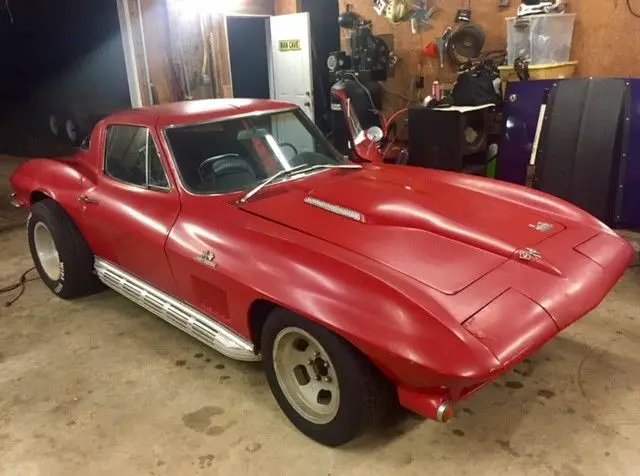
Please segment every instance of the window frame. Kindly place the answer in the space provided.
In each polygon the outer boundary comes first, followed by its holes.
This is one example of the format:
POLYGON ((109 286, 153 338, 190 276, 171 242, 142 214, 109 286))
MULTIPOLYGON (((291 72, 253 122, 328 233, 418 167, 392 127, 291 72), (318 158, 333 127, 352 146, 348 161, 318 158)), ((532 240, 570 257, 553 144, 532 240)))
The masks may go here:
POLYGON ((102 156, 102 176, 109 180, 140 189, 169 193, 173 189, 171 181, 162 157, 161 150, 154 136, 152 128, 146 125, 126 123, 110 123, 105 126, 104 133, 104 148, 102 156), (143 185, 132 183, 111 175, 106 171, 109 136, 109 130, 113 127, 129 127, 139 129, 146 129, 148 133, 147 137, 151 139, 155 148, 164 174, 167 181, 167 187, 149 184, 149 156, 147 152, 145 163, 145 184, 143 185))

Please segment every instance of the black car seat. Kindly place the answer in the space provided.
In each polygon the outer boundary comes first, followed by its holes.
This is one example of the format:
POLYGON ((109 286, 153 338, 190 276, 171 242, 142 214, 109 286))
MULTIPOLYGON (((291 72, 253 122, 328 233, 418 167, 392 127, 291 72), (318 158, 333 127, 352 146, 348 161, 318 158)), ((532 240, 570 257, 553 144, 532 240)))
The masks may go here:
POLYGON ((246 159, 239 157, 227 157, 214 161, 211 166, 212 170, 212 176, 213 186, 216 192, 225 192, 244 189, 252 185, 257 182, 256 173, 246 159))

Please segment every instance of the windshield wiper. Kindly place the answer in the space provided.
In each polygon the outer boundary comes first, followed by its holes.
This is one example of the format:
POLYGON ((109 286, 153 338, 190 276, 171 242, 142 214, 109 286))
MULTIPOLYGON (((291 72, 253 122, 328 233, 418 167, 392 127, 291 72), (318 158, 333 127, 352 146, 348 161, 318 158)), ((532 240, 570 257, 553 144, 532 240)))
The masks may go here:
POLYGON ((362 165, 352 164, 345 164, 337 165, 325 164, 309 166, 308 164, 301 164, 301 165, 288 169, 284 169, 278 172, 259 184, 248 192, 241 198, 239 199, 239 203, 244 203, 256 194, 263 188, 280 178, 288 176, 293 174, 306 173, 314 170, 323 169, 341 168, 348 169, 361 169, 362 165))
POLYGON ((279 178, 290 174, 297 171, 309 166, 306 164, 301 164, 301 165, 294 167, 290 169, 284 169, 276 173, 264 181, 259 184, 244 195, 239 201, 240 203, 244 203, 263 188, 273 182, 279 178))

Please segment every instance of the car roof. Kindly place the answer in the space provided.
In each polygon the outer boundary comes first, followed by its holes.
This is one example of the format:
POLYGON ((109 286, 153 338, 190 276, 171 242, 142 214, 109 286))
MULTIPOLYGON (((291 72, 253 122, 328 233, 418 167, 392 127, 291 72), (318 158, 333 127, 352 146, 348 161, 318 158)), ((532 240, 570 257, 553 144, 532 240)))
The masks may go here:
POLYGON ((136 123, 150 126, 155 125, 163 128, 172 126, 198 123, 223 119, 233 116, 290 109, 295 108, 296 104, 266 99, 206 99, 198 100, 177 102, 132 109, 115 113, 109 116, 109 122, 136 123))

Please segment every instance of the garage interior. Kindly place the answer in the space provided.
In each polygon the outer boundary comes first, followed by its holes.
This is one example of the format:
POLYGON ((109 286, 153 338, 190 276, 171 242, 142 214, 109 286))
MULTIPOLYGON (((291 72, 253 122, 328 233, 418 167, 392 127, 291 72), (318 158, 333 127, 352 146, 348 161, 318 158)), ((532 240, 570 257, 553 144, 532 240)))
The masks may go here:
MULTIPOLYGON (((414 34, 408 18, 395 24, 376 12, 371 0, 227 0, 224 7, 212 9, 208 2, 192 0, 117 0, 96 2, 105 6, 98 14, 76 7, 74 21, 91 13, 91 23, 110 22, 93 46, 94 60, 81 51, 76 54, 103 67, 87 77, 70 68, 41 83, 33 82, 22 92, 1 82, 3 107, 0 136, 0 322, 0 476, 73 475, 309 474, 316 475, 414 474, 572 476, 637 475, 640 467, 640 372, 640 270, 634 262, 603 303, 524 362, 458 405, 457 417, 443 425, 406 412, 386 426, 340 448, 323 447, 296 431, 278 409, 260 364, 236 362, 225 357, 110 290, 74 301, 59 300, 36 276, 25 235, 26 211, 8 206, 10 176, 27 158, 64 155, 72 149, 65 131, 68 125, 79 137, 95 119, 124 108, 210 98, 274 97, 274 83, 268 50, 265 58, 258 37, 266 39, 268 18, 309 11, 311 42, 316 45, 312 66, 314 123, 332 140, 338 141, 332 115, 331 88, 334 83, 325 58, 337 49, 348 50, 352 30, 339 27, 336 13, 353 12, 370 23, 374 35, 384 38, 393 53, 393 72, 380 82, 380 109, 384 117, 455 87, 458 67, 428 51, 455 22, 459 9, 471 8, 473 22, 481 26, 486 36, 483 52, 507 49, 507 19, 517 16, 518 0, 429 1, 420 11, 437 7, 414 34), (52 117, 61 137, 52 137, 52 117), (68 87, 80 80, 84 88, 68 87), (263 81, 246 80, 259 74, 263 81)), ((640 3, 569 1, 568 12, 576 15, 570 51, 561 76, 550 75, 519 81, 511 64, 509 86, 501 90, 503 104, 492 112, 485 145, 497 144, 497 165, 481 174, 535 188, 530 154, 542 160, 555 141, 549 126, 536 129, 541 104, 551 97, 560 104, 560 79, 621 78, 632 92, 620 94, 622 123, 631 122, 626 148, 618 145, 623 132, 612 132, 611 155, 624 155, 627 173, 614 179, 622 191, 609 224, 640 250, 640 109, 636 108, 640 94, 639 45, 624 41, 640 22, 640 3), (540 139, 546 151, 534 151, 540 139)), ((21 0, 0 4, 0 40, 30 40, 36 19, 21 0)), ((411 149, 411 111, 397 135, 398 144, 411 149)), ((24 78, 42 73, 25 68, 14 73, 24 78)), ((75 43, 86 31, 74 29, 75 43)), ((602 88, 617 88, 620 83, 607 83, 602 88)), ((355 147, 347 137, 347 153, 355 147)))

